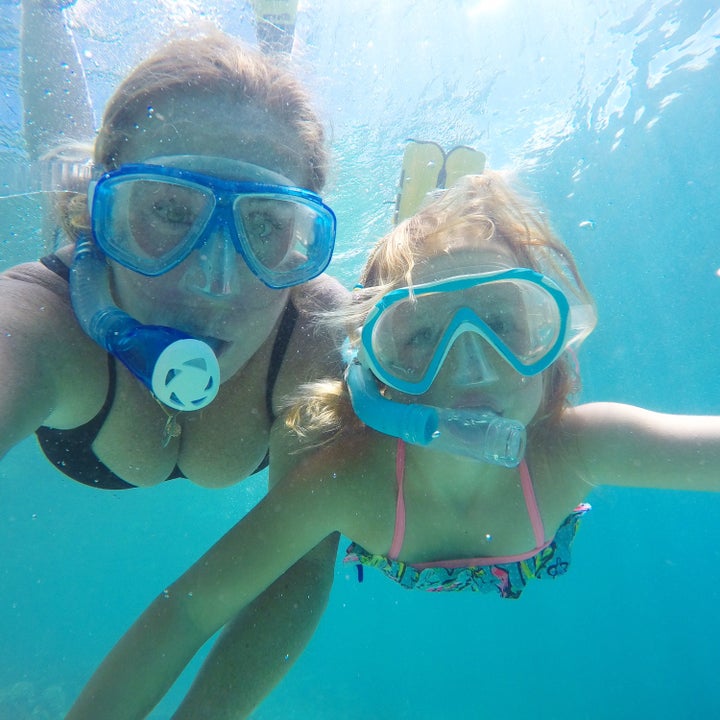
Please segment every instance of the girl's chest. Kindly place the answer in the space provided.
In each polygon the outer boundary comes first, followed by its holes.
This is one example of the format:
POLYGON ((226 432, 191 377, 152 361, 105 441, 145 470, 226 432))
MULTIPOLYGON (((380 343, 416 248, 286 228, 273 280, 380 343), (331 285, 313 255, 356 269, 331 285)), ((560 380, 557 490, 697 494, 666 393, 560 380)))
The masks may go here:
POLYGON ((568 472, 552 477, 540 467, 530 471, 533 475, 524 482, 518 469, 510 470, 491 482, 486 482, 478 475, 476 486, 458 484, 449 466, 445 473, 439 472, 430 479, 405 472, 400 493, 396 478, 368 500, 367 516, 374 518, 365 537, 368 546, 358 537, 358 542, 370 552, 386 555, 394 539, 403 538, 399 558, 410 563, 468 558, 513 556, 532 551, 552 539, 558 528, 577 505, 583 500, 587 490, 579 478, 568 472))
POLYGON ((404 490, 406 511, 403 559, 413 561, 515 556, 538 549, 552 539, 560 525, 583 499, 585 491, 575 477, 566 476, 550 479, 541 471, 530 471, 523 481, 519 471, 510 471, 503 481, 484 487, 480 478, 474 491, 449 493, 431 492, 410 482, 404 490))

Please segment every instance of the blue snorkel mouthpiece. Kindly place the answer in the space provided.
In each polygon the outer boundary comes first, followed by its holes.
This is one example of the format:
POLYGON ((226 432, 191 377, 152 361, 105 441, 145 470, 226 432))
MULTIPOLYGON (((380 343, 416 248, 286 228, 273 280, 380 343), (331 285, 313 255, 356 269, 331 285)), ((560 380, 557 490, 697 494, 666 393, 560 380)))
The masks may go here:
POLYGON ((362 422, 379 432, 402 439, 409 443, 452 454, 464 456, 487 463, 515 468, 522 460, 526 445, 526 429, 520 422, 501 416, 486 408, 443 409, 421 404, 406 404, 393 401, 382 396, 370 371, 356 359, 350 362, 346 371, 346 380, 351 400, 355 413, 362 422))
POLYGON ((71 300, 75 314, 83 330, 98 344, 117 358, 163 403, 177 410, 188 411, 203 408, 216 397, 220 383, 220 373, 217 358, 208 344, 174 328, 142 324, 114 305, 109 289, 109 270, 103 255, 97 250, 88 236, 78 238, 70 277, 71 300))

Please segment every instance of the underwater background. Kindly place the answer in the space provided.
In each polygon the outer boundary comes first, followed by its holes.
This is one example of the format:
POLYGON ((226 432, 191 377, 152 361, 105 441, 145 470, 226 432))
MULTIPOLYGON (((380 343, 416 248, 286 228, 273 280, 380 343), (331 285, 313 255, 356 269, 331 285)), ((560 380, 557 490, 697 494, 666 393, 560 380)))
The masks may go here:
MULTIPOLYGON (((389 228, 407 138, 438 141, 446 150, 463 143, 484 151, 492 168, 516 168, 574 254, 599 307, 599 326, 580 351, 584 401, 613 400, 674 413, 720 414, 720 58, 720 13, 717 2, 694 0, 300 0, 292 64, 310 87, 328 128, 334 153, 331 181, 324 197, 339 216, 338 246, 330 272, 351 288, 371 244, 389 228)), ((252 717, 258 720, 404 718, 662 719, 720 717, 718 674, 720 655, 720 496, 600 487, 588 496, 594 510, 584 520, 573 547, 573 566, 558 582, 532 583, 515 603, 473 594, 411 594, 369 571, 359 586, 353 569, 338 562, 330 606, 313 641, 285 680, 252 717)), ((227 490, 203 490, 178 481, 138 492, 100 492, 72 482, 49 466, 31 438, 0 462, 0 720, 59 719, 101 659, 145 606, 264 494, 264 473, 227 490)), ((173 29, 207 20, 254 43, 253 15, 248 3, 211 0, 80 0, 66 12, 83 59, 98 123, 107 96, 119 79, 173 29)), ((40 256, 38 197, 22 194, 36 185, 23 151, 18 90, 19 4, 0 0, 0 267, 40 256)), ((151 717, 168 719, 197 667, 197 660, 151 717)))

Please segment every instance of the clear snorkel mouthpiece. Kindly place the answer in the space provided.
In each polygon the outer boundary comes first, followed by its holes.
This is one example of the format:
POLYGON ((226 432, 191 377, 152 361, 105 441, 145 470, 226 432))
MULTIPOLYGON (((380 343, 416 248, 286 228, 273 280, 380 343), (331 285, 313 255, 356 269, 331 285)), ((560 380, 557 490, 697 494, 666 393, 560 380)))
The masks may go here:
POLYGON ((110 293, 108 268, 103 257, 88 237, 84 236, 78 239, 70 275, 70 286, 73 309, 82 328, 95 342, 119 359, 163 403, 177 410, 189 411, 205 407, 216 397, 220 383, 220 373, 217 358, 208 344, 176 329, 162 326, 143 325, 116 306, 110 293))
POLYGON ((362 422, 379 432, 400 438, 409 443, 452 454, 464 456, 483 462, 509 467, 515 467, 522 461, 526 444, 526 429, 519 421, 500 416, 488 409, 444 409, 426 405, 399 403, 382 397, 371 373, 354 359, 347 367, 346 379, 354 411, 362 422))
POLYGON ((438 426, 429 445, 433 449, 451 454, 465 456, 477 460, 507 467, 516 467, 524 456, 526 441, 526 429, 520 422, 500 416, 488 409, 445 409, 435 408, 438 416, 438 426))

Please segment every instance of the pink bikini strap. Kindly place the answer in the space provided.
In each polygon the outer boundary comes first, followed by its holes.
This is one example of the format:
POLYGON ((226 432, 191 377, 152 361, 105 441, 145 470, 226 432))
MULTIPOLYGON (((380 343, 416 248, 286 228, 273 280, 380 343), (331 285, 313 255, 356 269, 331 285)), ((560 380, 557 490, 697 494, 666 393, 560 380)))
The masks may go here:
POLYGON ((405 458, 405 444, 402 439, 398 439, 396 458, 396 470, 397 494, 395 524, 393 539, 388 555, 389 560, 396 560, 400 553, 403 544, 406 525, 404 494, 403 486, 404 480, 405 458))
POLYGON ((536 498, 532 481, 526 461, 523 459, 520 464, 519 468, 523 493, 528 513, 534 533, 536 548, 539 548, 545 544, 545 538, 544 527, 536 498))
MULTIPOLYGON (((406 528, 406 513, 404 495, 405 444, 400 438, 397 445, 396 463, 397 498, 396 503, 395 528, 392 543, 387 557, 391 560, 396 560, 401 552, 406 528)), ((546 545, 544 527, 536 498, 532 481, 526 461, 523 459, 519 467, 522 489, 528 514, 534 534, 536 548, 529 554, 533 554, 546 545)))

